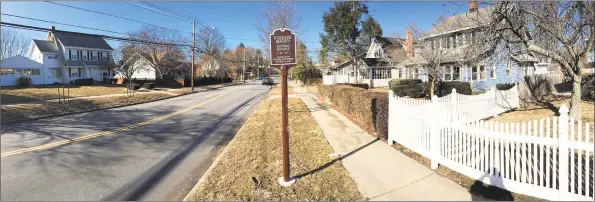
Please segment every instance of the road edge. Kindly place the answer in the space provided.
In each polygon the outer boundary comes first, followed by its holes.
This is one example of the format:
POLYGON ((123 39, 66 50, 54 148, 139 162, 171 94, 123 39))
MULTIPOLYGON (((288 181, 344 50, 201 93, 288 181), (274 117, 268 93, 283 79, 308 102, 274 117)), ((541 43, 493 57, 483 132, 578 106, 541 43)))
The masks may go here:
POLYGON ((195 193, 198 188, 206 179, 212 170, 219 162, 222 158, 228 151, 230 147, 228 146, 235 142, 236 138, 235 138, 237 134, 238 134, 244 129, 244 125, 250 120, 256 111, 256 110, 260 108, 263 102, 264 101, 268 100, 268 97, 270 97, 270 93, 271 89, 268 89, 269 93, 266 98, 262 99, 258 105, 252 109, 252 111, 242 126, 236 133, 231 141, 229 141, 222 152, 218 154, 218 156, 204 173, 199 180, 195 185, 182 200, 183 201, 188 201, 189 198, 192 193, 195 193))
MULTIPOLYGON (((207 89, 203 91, 195 91, 190 93, 171 96, 170 97, 160 98, 153 100, 146 101, 135 103, 107 107, 91 109, 65 113, 59 114, 53 114, 35 117, 4 122, 0 122, 0 124, 4 125, 13 124, 31 121, 45 119, 60 117, 65 116, 78 114, 97 111, 124 107, 143 104, 153 102, 179 97, 187 95, 195 94, 200 92, 204 92, 216 89, 218 89, 230 86, 239 85, 243 85, 238 83, 233 83, 235 84, 231 84, 219 87, 207 89)), ((161 92, 164 93, 166 92, 161 92)))

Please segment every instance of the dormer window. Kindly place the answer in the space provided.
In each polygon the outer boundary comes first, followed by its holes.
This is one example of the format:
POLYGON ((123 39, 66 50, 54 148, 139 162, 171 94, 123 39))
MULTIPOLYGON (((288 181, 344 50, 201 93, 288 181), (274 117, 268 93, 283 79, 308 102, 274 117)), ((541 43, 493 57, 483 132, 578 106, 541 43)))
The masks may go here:
POLYGON ((108 61, 108 52, 102 52, 102 59, 100 60, 104 61, 108 61))
POLYGON ((91 54, 92 52, 91 59, 93 61, 98 61, 98 51, 92 51, 91 54))

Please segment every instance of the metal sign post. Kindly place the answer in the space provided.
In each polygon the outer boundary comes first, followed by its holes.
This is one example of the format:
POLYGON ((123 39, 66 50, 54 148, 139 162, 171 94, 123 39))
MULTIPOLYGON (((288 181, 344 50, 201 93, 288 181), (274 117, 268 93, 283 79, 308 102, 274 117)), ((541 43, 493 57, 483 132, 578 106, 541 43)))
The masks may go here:
POLYGON ((290 178, 289 142, 288 121, 288 111, 287 72, 290 65, 296 64, 296 40, 295 35, 291 30, 284 28, 274 30, 270 37, 270 47, 271 65, 281 66, 281 92, 282 112, 281 117, 282 119, 281 124, 282 130, 283 176, 279 179, 279 183, 283 186, 287 187, 295 183, 295 179, 290 178))

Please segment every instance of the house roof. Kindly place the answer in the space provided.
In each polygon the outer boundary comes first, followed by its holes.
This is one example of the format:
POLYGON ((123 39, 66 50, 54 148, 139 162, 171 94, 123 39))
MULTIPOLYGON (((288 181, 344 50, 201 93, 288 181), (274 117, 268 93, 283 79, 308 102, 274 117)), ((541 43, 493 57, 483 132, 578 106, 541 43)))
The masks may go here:
POLYGON ((493 11, 494 7, 486 7, 484 8, 480 8, 474 12, 467 12, 452 16, 447 18, 441 22, 431 28, 428 32, 423 38, 427 38, 452 32, 465 29, 473 28, 488 24, 490 19, 491 11, 493 11))
POLYGON ((392 62, 399 62, 403 61, 407 59, 407 55, 405 50, 403 46, 405 39, 400 38, 378 37, 375 39, 381 44, 384 51, 386 55, 390 58, 392 62))
POLYGON ((33 40, 33 41, 37 47, 40 51, 40 52, 51 53, 59 53, 57 46, 52 41, 40 40, 33 40))
MULTIPOLYGON (((354 61, 352 60, 348 60, 344 62, 331 67, 329 68, 332 69, 336 69, 345 67, 347 65, 352 63, 354 61)), ((366 54, 367 53, 363 53, 361 54, 356 58, 360 59, 363 58, 366 54)))
POLYGON ((533 56, 529 54, 525 53, 520 54, 512 55, 510 56, 517 61, 526 62, 539 62, 539 60, 533 56))
POLYGON ((100 37, 88 36, 73 34, 58 32, 52 32, 52 33, 64 46, 79 47, 95 49, 98 49, 113 50, 113 49, 104 39, 100 37))

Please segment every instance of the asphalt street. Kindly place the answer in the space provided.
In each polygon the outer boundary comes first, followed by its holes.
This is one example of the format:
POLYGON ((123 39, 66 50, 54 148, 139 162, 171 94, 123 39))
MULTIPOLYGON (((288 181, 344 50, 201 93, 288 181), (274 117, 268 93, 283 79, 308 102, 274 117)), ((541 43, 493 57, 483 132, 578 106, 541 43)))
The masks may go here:
POLYGON ((149 103, 125 107, 1 126, 1 201, 94 200, 182 200, 235 134, 250 114, 256 104, 266 97, 269 87, 263 86, 257 81, 242 85, 232 86, 149 103))

